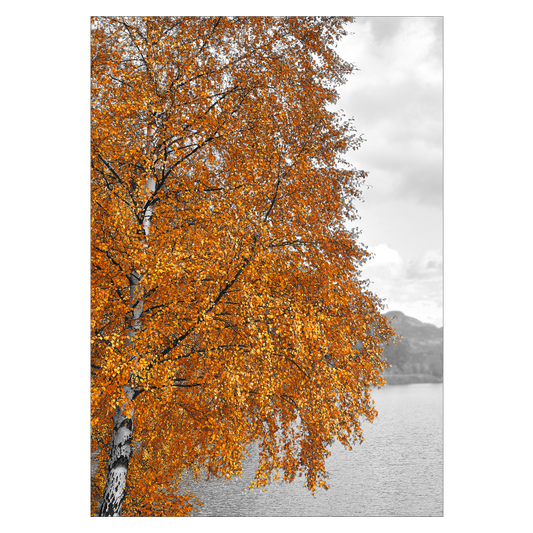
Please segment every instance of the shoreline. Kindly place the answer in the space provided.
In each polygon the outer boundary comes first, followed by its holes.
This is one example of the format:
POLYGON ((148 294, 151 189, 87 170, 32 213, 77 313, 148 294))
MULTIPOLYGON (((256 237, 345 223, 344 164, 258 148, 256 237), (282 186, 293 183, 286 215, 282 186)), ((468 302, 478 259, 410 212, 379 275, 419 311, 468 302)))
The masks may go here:
POLYGON ((403 385, 423 383, 443 383, 443 378, 429 374, 393 374, 391 375, 383 376, 386 382, 386 386, 391 385, 403 385))

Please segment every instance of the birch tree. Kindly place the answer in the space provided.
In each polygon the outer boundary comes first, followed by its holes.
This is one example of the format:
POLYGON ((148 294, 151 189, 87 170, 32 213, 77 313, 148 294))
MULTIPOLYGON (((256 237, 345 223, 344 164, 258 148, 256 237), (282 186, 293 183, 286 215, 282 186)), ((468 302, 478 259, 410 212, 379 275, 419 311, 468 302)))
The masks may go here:
POLYGON ((242 475, 242 463, 252 442, 259 446, 259 463, 252 486, 263 487, 274 479, 292 480, 302 475, 309 490, 326 487, 328 446, 334 439, 349 447, 363 440, 360 420, 376 417, 370 389, 383 384, 383 346, 392 335, 379 300, 361 279, 361 267, 369 256, 356 231, 346 229, 344 221, 357 219, 356 203, 366 174, 350 166, 343 155, 361 144, 351 121, 331 109, 338 87, 353 68, 335 53, 335 44, 345 33, 346 17, 95 17, 92 21, 91 72, 91 452, 99 456, 92 482, 92 513, 103 516, 184 515, 191 512, 195 499, 179 488, 186 472, 205 479, 242 475))

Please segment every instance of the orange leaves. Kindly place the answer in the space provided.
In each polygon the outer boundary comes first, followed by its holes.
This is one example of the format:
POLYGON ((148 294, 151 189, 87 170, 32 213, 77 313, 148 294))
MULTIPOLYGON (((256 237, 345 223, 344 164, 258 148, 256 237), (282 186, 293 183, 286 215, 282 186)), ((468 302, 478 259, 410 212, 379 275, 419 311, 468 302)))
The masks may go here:
MULTIPOLYGON (((381 345, 392 333, 380 312, 379 300, 360 285, 358 269, 367 252, 342 225, 343 218, 356 215, 352 201, 358 192, 360 173, 346 165, 340 170, 345 147, 357 145, 351 126, 325 107, 335 95, 334 85, 351 69, 335 54, 332 44, 344 31, 338 18, 112 18, 93 19, 91 123, 91 364, 93 439, 109 443, 111 425, 104 422, 116 406, 125 407, 124 387, 134 387, 134 440, 123 513, 130 515, 188 513, 194 496, 179 493, 180 478, 187 470, 222 477, 238 475, 243 455, 251 443, 259 442, 261 458, 257 482, 262 487, 279 470, 288 481, 303 473, 311 490, 324 486, 327 443, 336 438, 348 445, 362 438, 359 420, 376 416, 369 395, 370 386, 382 384, 381 345)), ((92 493, 101 494, 106 472, 99 467, 92 493)))

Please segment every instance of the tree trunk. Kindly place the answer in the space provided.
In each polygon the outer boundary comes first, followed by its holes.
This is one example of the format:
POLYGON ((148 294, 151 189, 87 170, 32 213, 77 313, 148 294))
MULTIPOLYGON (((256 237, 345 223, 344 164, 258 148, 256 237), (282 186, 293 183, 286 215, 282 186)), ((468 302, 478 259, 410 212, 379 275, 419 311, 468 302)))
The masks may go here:
MULTIPOLYGON (((133 423, 134 409, 133 402, 135 391, 131 384, 123 386, 126 399, 123 405, 117 406, 113 421, 113 429, 110 447, 105 489, 103 494, 99 516, 120 516, 123 501, 125 496, 127 472, 132 451, 131 445, 133 433, 133 423)), ((128 344, 133 345, 135 335, 141 326, 140 322, 143 306, 143 300, 137 299, 140 289, 141 278, 136 272, 132 272, 130 279, 130 300, 133 315, 132 326, 129 335, 128 344)))
POLYGON ((132 387, 128 385, 124 388, 128 400, 125 405, 117 407, 113 420, 113 430, 109 455, 106 483, 101 503, 99 516, 120 516, 123 501, 125 496, 127 471, 132 451, 131 443, 133 432, 133 409, 129 404, 133 401, 134 391, 132 387), (129 417, 126 414, 130 406, 129 417))
MULTIPOLYGON (((123 405, 117 406, 113 421, 113 429, 110 447, 107 471, 106 483, 102 499, 99 516, 120 516, 122 505, 125 495, 127 473, 132 450, 131 445, 133 433, 133 417, 134 413, 133 402, 135 392, 133 386, 129 384, 124 386, 126 400, 123 405)), ((133 315, 132 326, 129 335, 128 344, 132 345, 137 331, 140 327, 140 317, 142 313, 143 302, 135 299, 140 287, 140 276, 133 271, 130 278, 130 300, 133 315)))
MULTIPOLYGON (((113 429, 110 447, 106 481, 100 509, 99 516, 111 516, 116 517, 120 516, 122 505, 126 492, 126 486, 128 467, 132 452, 133 423, 135 390, 131 384, 123 386, 126 400, 122 406, 117 406, 113 421, 113 429)), ((133 270, 130 277, 130 304, 132 308, 132 326, 129 332, 128 344, 133 345, 134 339, 141 326, 141 317, 144 303, 141 297, 141 275, 133 270)), ((143 219, 144 238, 148 237, 153 209, 152 205, 147 205, 143 219)), ((155 183, 154 179, 148 179, 148 188, 152 193, 155 189, 155 183)), ((146 240, 143 245, 147 246, 146 240)))

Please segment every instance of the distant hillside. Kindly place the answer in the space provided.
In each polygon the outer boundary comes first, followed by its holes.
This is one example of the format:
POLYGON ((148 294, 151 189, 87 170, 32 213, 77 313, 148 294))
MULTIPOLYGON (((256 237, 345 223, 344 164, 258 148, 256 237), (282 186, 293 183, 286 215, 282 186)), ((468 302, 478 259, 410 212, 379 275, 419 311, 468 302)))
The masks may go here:
POLYGON ((422 322, 399 311, 390 311, 384 314, 390 321, 397 334, 403 337, 385 348, 384 357, 392 367, 385 371, 384 376, 388 384, 396 384, 426 382, 442 382, 443 370, 443 328, 430 324, 422 322))

